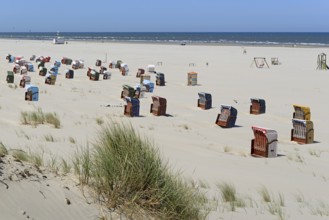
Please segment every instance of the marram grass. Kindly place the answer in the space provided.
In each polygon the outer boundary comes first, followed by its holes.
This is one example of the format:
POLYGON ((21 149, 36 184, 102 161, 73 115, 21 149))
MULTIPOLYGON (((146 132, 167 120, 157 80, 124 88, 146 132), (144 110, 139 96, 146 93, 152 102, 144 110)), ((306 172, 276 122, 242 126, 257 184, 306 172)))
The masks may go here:
POLYGON ((139 214, 138 210, 149 213, 153 216, 160 219, 205 219, 205 214, 204 209, 206 202, 205 195, 198 190, 189 185, 180 178, 178 173, 173 173, 169 168, 167 163, 162 162, 160 155, 153 143, 137 134, 132 127, 122 124, 115 124, 113 123, 102 128, 92 151, 88 149, 84 149, 77 154, 74 161, 75 170, 80 176, 80 182, 92 187, 95 190, 98 200, 110 208, 122 208, 126 213, 127 209, 135 215, 139 214))

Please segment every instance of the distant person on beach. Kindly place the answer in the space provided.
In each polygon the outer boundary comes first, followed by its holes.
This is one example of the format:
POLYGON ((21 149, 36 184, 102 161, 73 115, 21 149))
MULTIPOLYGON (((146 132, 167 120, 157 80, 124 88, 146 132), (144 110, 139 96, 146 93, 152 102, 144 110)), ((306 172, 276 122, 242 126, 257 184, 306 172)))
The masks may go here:
POLYGON ((209 64, 208 63, 207 61, 206 64, 207 68, 209 64))

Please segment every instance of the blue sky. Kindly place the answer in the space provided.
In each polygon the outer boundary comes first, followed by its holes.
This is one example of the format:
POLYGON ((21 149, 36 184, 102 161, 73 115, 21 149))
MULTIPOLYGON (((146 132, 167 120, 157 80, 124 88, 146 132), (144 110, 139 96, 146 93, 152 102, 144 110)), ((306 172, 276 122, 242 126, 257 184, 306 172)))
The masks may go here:
POLYGON ((26 32, 30 30, 34 32, 100 32, 142 32, 147 31, 199 32, 283 32, 289 31, 294 32, 329 32, 329 0, 201 0, 123 0, 119 1, 105 0, 58 0, 54 1, 44 0, 16 0, 14 1, 2 1, 0 11, 0 32, 26 32))

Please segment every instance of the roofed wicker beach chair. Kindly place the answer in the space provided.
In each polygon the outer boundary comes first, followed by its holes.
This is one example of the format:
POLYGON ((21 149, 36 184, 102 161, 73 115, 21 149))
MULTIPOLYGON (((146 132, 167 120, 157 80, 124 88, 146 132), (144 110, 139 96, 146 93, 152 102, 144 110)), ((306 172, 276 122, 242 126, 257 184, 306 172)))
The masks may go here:
POLYGON ((22 78, 21 78, 19 86, 23 88, 27 85, 30 85, 31 81, 31 77, 28 75, 22 75, 22 78))
POLYGON ((34 71, 34 67, 32 63, 27 63, 24 65, 27 69, 27 71, 32 72, 34 71))
POLYGON ((125 101, 128 103, 125 105, 124 106, 124 115, 131 117, 139 117, 140 106, 140 102, 138 98, 125 97, 125 101))
POLYGON ((129 68, 127 64, 125 63, 121 63, 120 71, 121 71, 122 76, 127 76, 129 72, 129 68))
POLYGON ((266 112, 266 103, 264 99, 255 98, 251 98, 250 113, 251 114, 256 114, 254 115, 263 114, 266 112))
POLYGON ((188 76, 187 79, 187 85, 189 86, 193 86, 197 85, 197 77, 198 73, 194 72, 190 72, 186 75, 188 76))
POLYGON ((229 105, 221 105, 220 109, 221 109, 220 115, 219 113, 218 115, 215 123, 223 128, 231 128, 235 126, 235 124, 237 116, 238 110, 233 107, 229 105))
POLYGON ((28 101, 38 101, 39 95, 39 91, 38 87, 30 85, 28 85, 24 88, 26 88, 25 96, 25 100, 28 101))
POLYGON ((19 73, 20 73, 21 66, 18 64, 14 64, 13 69, 13 73, 16 73, 14 74, 19 73))
POLYGON ((159 86, 165 86, 165 77, 164 73, 157 73, 156 76, 156 85, 159 86))
POLYGON ((101 66, 100 69, 99 73, 101 74, 105 74, 103 73, 108 70, 107 69, 105 66, 101 66))
POLYGON ((293 128, 291 131, 291 141, 294 141, 301 144, 309 144, 314 142, 314 133, 313 122, 308 120, 294 119, 292 119, 293 128))
POLYGON ((109 68, 111 69, 115 68, 116 63, 114 62, 116 61, 109 61, 109 68))
POLYGON ((45 80, 45 84, 51 85, 55 85, 57 76, 54 72, 51 71, 50 70, 46 76, 45 80))
POLYGON ((311 116, 310 107, 303 106, 299 105, 293 105, 295 112, 294 110, 293 117, 294 119, 311 120, 311 116))
POLYGON ((39 70, 39 75, 41 76, 45 76, 47 73, 47 68, 43 67, 40 67, 39 70))
POLYGON ((63 57, 61 61, 61 63, 67 65, 71 65, 73 60, 69 58, 65 57, 63 57))
POLYGON ((140 75, 143 75, 145 72, 145 70, 141 68, 139 68, 136 74, 137 79, 138 78, 142 76, 140 75))
POLYGON ((99 79, 99 74, 100 76, 99 72, 95 71, 97 70, 92 69, 90 72, 89 77, 90 80, 94 81, 98 81, 99 79))
POLYGON ((151 64, 147 66, 147 69, 146 67, 147 72, 153 73, 157 72, 155 70, 155 65, 151 64))
POLYGON ((151 113, 156 116, 166 115, 167 100, 164 98, 157 96, 152 96, 152 100, 153 102, 150 107, 150 113, 151 113))
POLYGON ((200 92, 198 93, 199 97, 197 104, 197 108, 198 107, 205 110, 213 108, 212 107, 212 98, 211 94, 203 92, 200 92))
POLYGON ((111 72, 107 71, 106 70, 103 74, 103 80, 107 80, 111 79, 111 72))
POLYGON ((6 79, 7 83, 14 83, 14 73, 11 71, 7 71, 7 75, 6 79))
POLYGON ((98 59, 99 60, 96 60, 95 66, 101 66, 102 65, 102 61, 98 59))
POLYGON ((277 157, 277 150, 278 136, 276 131, 271 129, 264 128, 256 126, 252 126, 252 129, 254 133, 255 138, 251 140, 251 154, 252 156, 261 157, 266 157, 270 158, 277 157))
POLYGON ((68 69, 66 69, 65 74, 65 78, 69 79, 73 79, 74 77, 74 70, 68 69))

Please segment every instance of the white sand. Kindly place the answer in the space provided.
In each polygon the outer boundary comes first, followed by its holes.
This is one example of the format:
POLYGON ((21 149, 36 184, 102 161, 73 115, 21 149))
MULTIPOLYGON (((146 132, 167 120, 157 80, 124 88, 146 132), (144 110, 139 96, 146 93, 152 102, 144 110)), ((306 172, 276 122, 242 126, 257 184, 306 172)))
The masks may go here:
MULTIPOLYGON (((180 170, 186 179, 205 182, 210 194, 218 198, 219 207, 210 213, 209 219, 278 219, 278 214, 274 215, 270 214, 258 191, 262 186, 266 186, 276 200, 281 192, 284 196, 285 204, 282 208, 285 219, 327 219, 329 214, 328 172, 329 152, 327 144, 329 140, 326 116, 328 108, 329 76, 328 71, 316 71, 317 54, 329 50, 324 48, 247 47, 247 54, 243 54, 243 49, 238 46, 194 46, 110 43, 71 42, 65 45, 55 45, 45 41, 28 41, 0 40, 1 57, 0 64, 0 114, 1 141, 6 147, 37 151, 44 148, 46 156, 54 155, 69 159, 79 147, 95 141, 98 130, 102 128, 95 122, 98 117, 107 122, 122 120, 131 123, 140 133, 152 138, 160 149, 163 156, 175 170, 180 170), (64 56, 85 61, 85 69, 75 71, 75 78, 70 80, 64 77, 65 65, 60 66, 60 73, 54 86, 44 84, 44 77, 39 76, 37 71, 30 73, 33 84, 40 88, 39 102, 24 102, 25 89, 21 88, 9 88, 5 80, 7 70, 12 70, 12 65, 5 60, 7 53, 17 56, 21 55, 28 59, 32 54, 47 56, 51 56, 51 62, 46 64, 48 70, 55 60, 59 60, 64 56), (140 81, 135 76, 138 68, 145 68, 149 64, 156 64, 162 62, 160 66, 156 66, 156 71, 165 73, 166 87, 155 87, 154 93, 146 93, 145 98, 140 99, 141 105, 140 114, 144 117, 130 118, 123 116, 123 107, 103 107, 107 105, 120 105, 125 103, 120 98, 123 83, 134 86, 140 81), (292 104, 310 105, 315 134, 315 144, 299 145, 290 141, 291 121, 293 110, 292 104), (277 130, 279 137, 278 149, 280 157, 269 159, 250 157, 250 144, 253 137, 252 124, 277 130), (106 52, 109 60, 122 60, 129 65, 130 71, 129 76, 122 76, 117 69, 110 70, 112 74, 111 80, 90 81, 86 75, 87 67, 95 68, 96 59, 104 60, 106 52), (45 112, 54 112, 60 116, 62 126, 59 130, 45 124, 36 128, 20 124, 21 112, 33 110, 40 107, 45 112), (239 195, 246 200, 246 207, 230 213, 222 204, 216 184, 223 182, 233 183, 239 195), (230 129, 223 129, 215 124, 220 104, 229 104, 238 109, 237 127, 230 129), (167 113, 174 117, 156 117, 149 113, 152 94, 167 98, 167 113), (265 115, 249 115, 250 97, 257 97, 266 99, 267 111, 265 115), (205 111, 196 107, 199 92, 208 92, 212 94, 214 108, 205 111), (254 57, 266 57, 270 69, 259 69, 250 66, 254 57), (188 71, 198 71, 198 86, 186 86, 188 71), (274 66, 270 64, 271 57, 278 57, 282 65, 274 66), (55 138, 56 142, 47 142, 44 136, 50 134, 55 138), (303 195, 305 202, 297 202, 296 195, 303 195), (325 204, 322 218, 319 214, 321 210, 320 203, 325 204), (75 139, 75 145, 69 141, 70 137, 75 139), (252 206, 246 198, 252 198, 252 206), (320 208, 318 212, 312 212, 316 207, 320 208), (316 152, 316 156, 309 152, 316 152)), ((37 200, 29 202, 21 197, 22 202, 0 203, 0 213, 6 213, 6 219, 19 219, 23 215, 16 210, 18 206, 27 212, 39 206, 37 200)), ((55 205, 44 209, 56 213, 61 212, 61 217, 42 215, 35 219, 82 219, 81 216, 66 214, 64 205, 55 205)), ((30 185, 14 184, 16 194, 0 187, 1 197, 20 197, 21 193, 29 190, 30 185)), ((15 74, 15 84, 19 84, 20 76, 15 74)), ((52 198, 60 195, 50 194, 52 198)), ((79 211, 79 207, 71 208, 79 211)), ((155 81, 154 74, 151 81, 155 81)))

